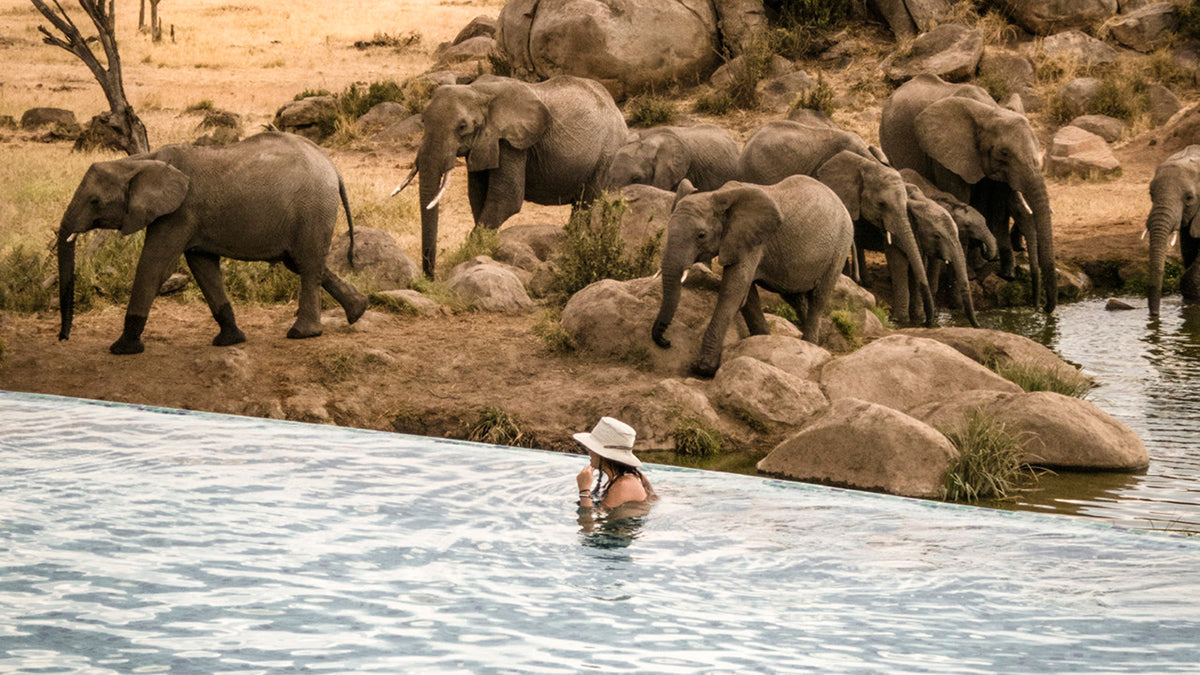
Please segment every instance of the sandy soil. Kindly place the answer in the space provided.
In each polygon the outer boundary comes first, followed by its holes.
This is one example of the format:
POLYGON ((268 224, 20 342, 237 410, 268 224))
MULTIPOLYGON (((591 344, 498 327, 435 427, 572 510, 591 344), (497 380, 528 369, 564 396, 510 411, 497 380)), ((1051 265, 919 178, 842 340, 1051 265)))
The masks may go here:
MULTIPOLYGON (((614 414, 648 393, 658 377, 625 364, 551 353, 533 333, 542 311, 516 316, 470 313, 419 319, 373 311, 352 327, 337 311, 326 312, 324 336, 299 342, 285 339, 294 306, 242 306, 234 308, 249 342, 229 349, 209 346, 216 329, 205 305, 160 298, 151 313, 142 355, 117 357, 106 350, 119 333, 124 307, 109 307, 78 315, 70 341, 57 341, 58 315, 50 312, 34 315, 0 314, 0 388, 5 389, 466 438, 483 408, 498 407, 516 417, 526 434, 521 443, 559 449, 571 448, 570 432, 590 427, 601 414, 614 414)), ((289 23, 279 39, 255 30, 237 35, 250 66, 227 54, 217 66, 187 69, 192 56, 178 48, 156 52, 141 41, 131 41, 129 63, 164 63, 159 68, 131 68, 133 101, 156 103, 148 116, 152 136, 182 134, 179 109, 206 96, 253 119, 266 119, 294 93, 318 84, 334 91, 353 81, 427 68, 429 54, 390 56, 348 49, 345 43, 404 23, 416 0, 383 4, 395 23, 376 29, 335 25, 326 32, 289 23), (328 60, 300 58, 309 47, 336 55, 328 60)), ((1146 186, 1163 154, 1145 143, 1132 142, 1117 152, 1125 167, 1120 177, 1105 181, 1050 181, 1058 254, 1064 262, 1145 259, 1145 243, 1138 240, 1149 204, 1146 186)), ((23 22, 5 56, 27 55, 28 68, 6 69, 0 89, 8 98, 0 113, 20 115, 19 106, 33 103, 46 88, 62 87, 74 101, 86 97, 93 109, 97 92, 80 65, 35 44, 29 28, 36 21, 13 0, 3 1, 0 15, 23 22)), ((358 199, 378 205, 412 159, 411 155, 358 148, 331 151, 358 199)), ((433 39, 447 39, 474 14, 498 12, 501 2, 437 4, 433 39)), ((443 246, 455 245, 470 227, 464 181, 460 173, 444 206, 443 246)), ((730 126, 740 138, 775 115, 737 114, 731 120, 705 119, 730 126)), ((511 222, 564 222, 566 210, 530 207, 511 222)), ((409 230, 395 232, 403 247, 417 260, 418 228, 414 207, 408 203, 409 230)), ((39 144, 11 136, 0 151, 15 157, 39 152, 39 144)), ((162 5, 180 17, 199 17, 190 30, 211 11, 193 2, 162 5)), ((767 447, 743 447, 740 458, 717 467, 742 470, 767 447)), ((318 21, 317 3, 296 3, 307 20, 318 21)), ((242 11, 255 17, 267 4, 245 1, 242 11)), ((56 222, 48 214, 38 228, 51 233, 56 222)))

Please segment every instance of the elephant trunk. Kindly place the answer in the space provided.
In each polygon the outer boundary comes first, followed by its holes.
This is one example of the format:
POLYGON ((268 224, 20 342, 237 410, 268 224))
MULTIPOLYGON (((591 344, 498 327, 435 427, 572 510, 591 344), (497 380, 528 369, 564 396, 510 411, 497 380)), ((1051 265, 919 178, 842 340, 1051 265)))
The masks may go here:
POLYGON ((652 338, 659 347, 668 348, 672 345, 669 340, 664 336, 672 321, 680 299, 682 280, 683 275, 690 261, 685 251, 671 249, 669 240, 662 262, 662 299, 659 312, 652 326, 652 338))
POLYGON ((899 234, 894 236, 894 244, 900 249, 907 259, 921 295, 924 308, 926 326, 932 326, 935 318, 935 307, 931 289, 922 256, 915 237, 906 222, 904 228, 888 229, 899 234))
POLYGON ((951 251, 950 262, 954 276, 955 286, 960 294, 961 302, 968 321, 972 327, 979 328, 980 326, 976 316, 970 289, 970 284, 965 255, 960 251, 951 251))
POLYGON ((1149 233, 1149 284, 1148 293, 1149 315, 1159 316, 1164 266, 1170 237, 1181 220, 1182 210, 1175 200, 1161 200, 1156 199, 1146 222, 1146 228, 1149 233))
MULTIPOLYGON (((1044 312, 1051 313, 1056 309, 1058 290, 1051 215, 1048 194, 1044 180, 1039 173, 1027 178, 1019 191, 1026 197, 1033 219, 1037 238, 1036 249, 1042 282, 1045 287, 1045 297, 1044 312)), ((1032 302, 1036 305, 1038 300, 1038 288, 1033 288, 1032 302)))
POLYGON ((61 323, 59 336, 59 340, 68 340, 73 320, 75 296, 74 292, 75 280, 75 234, 64 227, 59 232, 57 243, 58 270, 61 323))
POLYGON ((419 203, 422 227, 422 265, 425 276, 429 279, 434 279, 437 252, 439 209, 438 203, 444 192, 449 175, 455 160, 455 154, 440 152, 435 149, 422 146, 418 154, 417 167, 419 178, 419 203))

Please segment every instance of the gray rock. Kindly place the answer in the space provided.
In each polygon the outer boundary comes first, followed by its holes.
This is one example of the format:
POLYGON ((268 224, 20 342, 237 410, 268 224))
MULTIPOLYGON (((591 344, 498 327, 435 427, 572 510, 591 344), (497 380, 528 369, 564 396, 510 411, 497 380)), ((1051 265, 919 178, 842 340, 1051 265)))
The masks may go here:
POLYGON ((73 111, 58 108, 48 107, 36 107, 25 111, 21 117, 20 126, 22 130, 31 131, 47 126, 60 125, 70 127, 80 127, 73 111))
POLYGON ((1148 86, 1146 91, 1150 104, 1149 114, 1153 125, 1163 125, 1182 109, 1182 104, 1177 96, 1165 85, 1155 83, 1148 86))
POLYGON ((813 380, 819 373, 819 368, 832 359, 832 355, 826 350, 814 344, 792 337, 776 334, 749 336, 725 348, 722 359, 723 364, 741 357, 753 358, 780 369, 796 377, 813 380))
POLYGON ((1147 53, 1166 45, 1172 40, 1179 26, 1178 10, 1172 2, 1158 2, 1140 7, 1114 17, 1105 23, 1102 29, 1120 44, 1141 52, 1147 53))
POLYGON ((876 404, 852 398, 833 400, 826 411, 803 429, 774 448, 757 466, 759 472, 774 476, 922 498, 937 498, 941 496, 946 474, 958 452, 944 435, 928 425, 901 412, 876 404))
POLYGON ((767 27, 767 20, 762 0, 713 0, 718 19, 718 27, 724 46, 734 55, 740 54, 744 48, 758 38, 767 27))
POLYGON ((172 274, 164 281, 159 290, 159 295, 168 295, 173 294, 182 290, 190 283, 191 278, 186 274, 176 272, 172 274))
POLYGON ((533 307, 534 303, 528 295, 522 281, 512 268, 498 263, 486 256, 479 256, 455 267, 449 276, 447 284, 460 298, 470 306, 483 311, 514 313, 527 311, 533 307))
POLYGON ((762 81, 757 87, 761 98, 761 105, 766 108, 782 112, 788 110, 797 99, 802 95, 813 90, 817 87, 817 81, 810 76, 806 72, 797 70, 762 81))
POLYGON ((932 402, 950 399, 966 391, 984 389, 1016 393, 1020 388, 955 350, 937 341, 900 334, 894 334, 876 340, 857 351, 833 360, 822 367, 820 381, 830 399, 857 398, 904 411, 932 402))
POLYGON ((452 41, 452 45, 458 45, 470 39, 478 37, 487 37, 494 40, 496 36, 498 24, 497 19, 486 15, 475 16, 466 26, 464 26, 452 41))
POLYGON ((493 38, 485 36, 477 36, 451 46, 440 52, 437 56, 436 69, 448 69, 457 64, 474 61, 487 61, 493 56, 497 54, 496 43, 493 38))
POLYGON ((1004 7, 1014 22, 1026 30, 1037 35, 1048 35, 1069 29, 1085 29, 1097 25, 1115 15, 1118 9, 1117 0, 1004 0, 1004 7))
POLYGON ((1107 302, 1105 306, 1105 311, 1123 311, 1136 309, 1135 307, 1123 301, 1111 297, 1107 302))
POLYGON ((372 133, 390 127, 399 122, 409 119, 412 115, 404 104, 392 101, 383 101, 370 109, 355 122, 356 129, 361 133, 372 133))
POLYGON ((1009 394, 996 392, 973 392, 954 399, 949 399, 913 410, 912 415, 940 429, 951 430, 962 427, 972 413, 979 412, 994 420, 1015 436, 1024 449, 1022 460, 1033 465, 1084 470, 1113 470, 1130 471, 1144 469, 1148 464, 1148 455, 1144 444, 1133 431, 1107 413, 1087 401, 1050 392, 1041 392, 1009 394))
POLYGON ((1090 113, 1092 104, 1098 94, 1101 84, 1100 79, 1089 77, 1083 77, 1071 80, 1060 86, 1057 93, 1062 102, 1064 107, 1073 117, 1085 115, 1090 113))
MULTIPOLYGON (((1072 59, 1084 68, 1108 65, 1116 62, 1118 54, 1113 47, 1079 30, 1072 30, 1054 34, 1045 38, 1042 43, 1041 50, 1043 56, 1053 58, 1065 58, 1072 59)), ((1029 43, 1028 49, 1032 49, 1033 43, 1029 43)))
POLYGON ((336 114, 336 100, 332 95, 308 96, 298 101, 291 101, 280 107, 275 116, 273 123, 275 127, 283 131, 294 133, 316 140, 320 139, 322 134, 321 123, 336 114))
POLYGON ((506 227, 499 231, 499 239, 502 246, 508 243, 515 243, 527 246, 540 261, 548 261, 557 255, 566 240, 566 235, 563 227, 556 225, 519 225, 506 227))
POLYGON ((1031 60, 1020 53, 1012 50, 989 47, 985 49, 979 63, 978 74, 980 78, 997 78, 1007 82, 1012 91, 1034 85, 1036 81, 1035 69, 1031 60))
POLYGON ((1051 175, 1060 176, 1075 175, 1085 177, 1110 175, 1120 170, 1120 164, 1106 141, 1097 135, 1075 126, 1067 126, 1057 131, 1045 160, 1045 171, 1051 175))
POLYGON ((340 275, 344 275, 353 272, 366 281, 372 288, 382 290, 407 288, 413 281, 421 277, 421 270, 398 245, 390 233, 379 229, 357 226, 355 230, 354 267, 350 267, 347 255, 349 247, 349 234, 344 233, 335 237, 331 244, 326 263, 331 270, 340 275))
MULTIPOLYGON (((717 89, 728 89, 738 77, 743 77, 742 72, 746 67, 746 56, 737 56, 718 67, 713 73, 709 80, 710 84, 717 89)), ((771 58, 771 64, 763 79, 778 77, 795 71, 795 65, 789 60, 777 54, 773 54, 771 58)))
POLYGON ((889 80, 897 82, 906 80, 924 73, 937 75, 946 81, 957 82, 965 80, 974 75, 983 53, 983 32, 954 23, 941 25, 918 37, 907 54, 900 55, 894 54, 885 65, 885 72, 889 80))
POLYGON ((674 433, 679 426, 699 424, 722 433, 727 427, 710 403, 705 391, 708 383, 694 379, 670 378, 660 381, 653 387, 648 396, 631 398, 615 410, 615 416, 637 429, 637 447, 651 450, 674 450, 674 433))
POLYGON ((933 28, 937 20, 941 19, 949 12, 951 5, 950 0, 869 0, 869 4, 883 17, 896 37, 900 39, 908 39, 933 28))
POLYGON ((1129 126, 1125 122, 1106 115, 1083 115, 1071 120, 1070 125, 1095 134, 1110 143, 1117 141, 1129 126))
POLYGON ((414 150, 419 146, 423 135, 423 118, 421 114, 413 114, 394 122, 375 133, 372 139, 377 143, 414 150))
POLYGON ((792 374, 755 358, 743 356, 722 363, 714 377, 712 399, 720 406, 735 413, 739 417, 770 423, 796 426, 804 423, 815 413, 825 408, 828 402, 817 383, 792 374))
POLYGON ((828 306, 832 308, 857 309, 871 309, 877 305, 875 296, 869 291, 856 283, 849 277, 843 274, 839 276, 828 306))
POLYGON ((622 188, 620 194, 627 206, 621 216, 620 232, 626 255, 633 256, 647 243, 657 239, 661 248, 665 243, 665 232, 675 200, 675 193, 648 185, 634 184, 622 188))
POLYGON ((376 294, 387 305, 400 314, 411 314, 419 316, 432 316, 450 313, 448 308, 418 292, 410 289, 401 289, 382 291, 376 294))

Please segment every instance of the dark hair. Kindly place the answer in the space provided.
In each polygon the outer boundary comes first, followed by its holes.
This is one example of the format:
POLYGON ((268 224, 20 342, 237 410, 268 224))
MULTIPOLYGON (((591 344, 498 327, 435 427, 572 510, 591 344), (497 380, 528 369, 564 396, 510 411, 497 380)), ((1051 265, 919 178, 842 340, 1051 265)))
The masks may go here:
POLYGON ((597 484, 593 491, 597 496, 595 501, 602 503, 613 483, 622 476, 631 474, 636 476, 641 483, 648 497, 653 497, 655 494, 649 482, 644 475, 638 468, 597 455, 600 469, 597 479, 597 484), (610 480, 604 481, 610 472, 614 475, 610 480))

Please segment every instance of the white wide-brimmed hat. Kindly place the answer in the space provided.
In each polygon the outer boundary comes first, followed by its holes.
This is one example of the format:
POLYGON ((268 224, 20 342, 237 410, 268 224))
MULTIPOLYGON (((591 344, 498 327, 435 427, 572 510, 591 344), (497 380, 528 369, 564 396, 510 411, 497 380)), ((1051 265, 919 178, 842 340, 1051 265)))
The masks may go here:
POLYGON ((590 433, 576 433, 572 437, 589 450, 604 458, 633 467, 638 467, 642 464, 631 451, 636 438, 636 432, 632 427, 614 418, 608 417, 601 417, 590 433))

